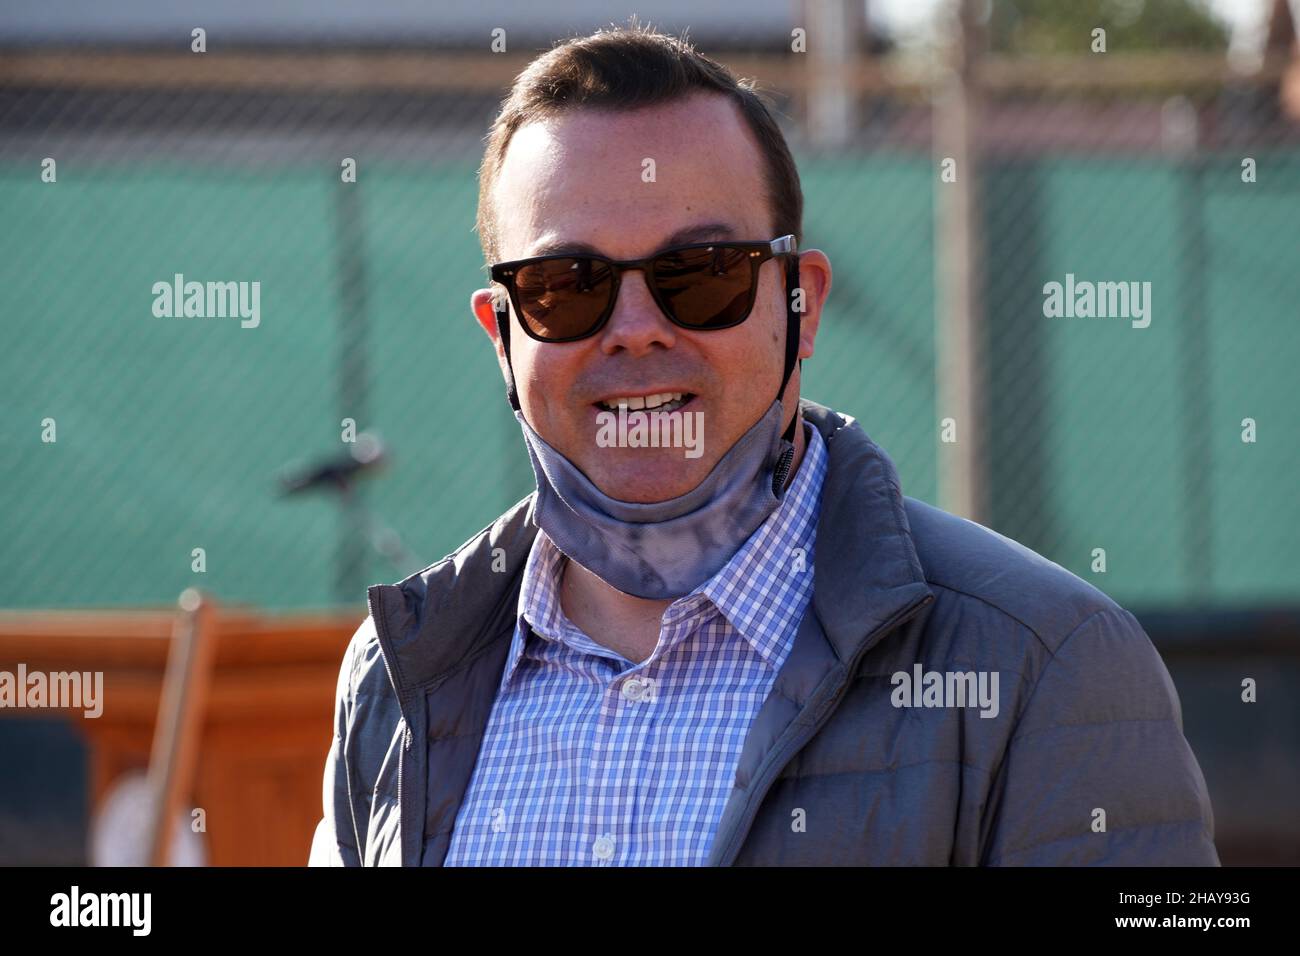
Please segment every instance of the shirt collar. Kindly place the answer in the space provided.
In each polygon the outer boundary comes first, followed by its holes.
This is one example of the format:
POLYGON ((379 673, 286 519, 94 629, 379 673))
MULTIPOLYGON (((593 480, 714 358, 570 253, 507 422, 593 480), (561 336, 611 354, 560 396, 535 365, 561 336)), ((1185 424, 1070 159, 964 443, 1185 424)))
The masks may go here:
POLYGON ((744 638, 774 668, 779 667, 789 649, 794 627, 805 611, 812 592, 814 551, 821 490, 827 467, 826 444, 816 428, 804 426, 808 439, 803 460, 781 504, 723 568, 696 590, 705 594, 744 638))
MULTIPOLYGON (((712 603, 751 646, 775 670, 781 665, 792 641, 793 624, 801 618, 812 594, 813 562, 820 494, 827 468, 827 449, 819 430, 805 423, 806 446, 804 457, 782 502, 720 570, 690 593, 677 599, 665 610, 665 621, 697 612, 702 596, 712 603)), ((569 622, 561 610, 557 575, 564 556, 540 528, 528 555, 519 596, 516 626, 499 687, 504 690, 523 656, 531 629, 544 639, 556 640, 563 634, 576 644, 599 648, 569 622)))

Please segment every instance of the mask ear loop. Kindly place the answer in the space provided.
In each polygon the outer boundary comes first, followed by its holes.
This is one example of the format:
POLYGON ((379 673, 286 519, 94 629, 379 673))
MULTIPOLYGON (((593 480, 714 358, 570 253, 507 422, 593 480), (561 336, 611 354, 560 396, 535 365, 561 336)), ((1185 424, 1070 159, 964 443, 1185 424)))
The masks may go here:
MULTIPOLYGON (((798 358, 801 323, 801 316, 795 308, 795 299, 799 285, 799 268, 797 255, 790 256, 786 269, 787 307, 787 328, 783 378, 777 394, 777 400, 781 399, 796 363, 802 368, 802 360, 798 358)), ((793 420, 783 436, 787 440, 792 441, 795 433, 795 424, 793 420)))
POLYGON ((507 397, 513 411, 522 412, 516 389, 510 355, 510 341, 509 310, 508 305, 505 309, 494 307, 499 335, 506 361, 506 375, 507 397))
MULTIPOLYGON (((777 401, 781 400, 796 363, 802 368, 802 360, 798 358, 801 323, 800 313, 795 309, 795 298, 799 284, 798 255, 790 255, 786 268, 787 312, 787 327, 783 378, 777 393, 777 401)), ((796 411, 782 437, 787 447, 779 459, 774 471, 772 489, 774 495, 780 499, 794 456, 794 441, 799 414, 796 405, 796 411)))

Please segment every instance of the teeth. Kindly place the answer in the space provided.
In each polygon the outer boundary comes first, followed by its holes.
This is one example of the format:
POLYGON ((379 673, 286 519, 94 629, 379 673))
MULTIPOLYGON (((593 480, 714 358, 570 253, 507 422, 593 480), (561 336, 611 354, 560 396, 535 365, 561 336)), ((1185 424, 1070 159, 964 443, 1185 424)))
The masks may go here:
POLYGON ((626 405, 629 410, 652 409, 669 405, 674 409, 682 404, 686 393, 657 393, 648 396, 640 397, 622 396, 598 403, 603 407, 610 410, 617 410, 620 405, 626 405))

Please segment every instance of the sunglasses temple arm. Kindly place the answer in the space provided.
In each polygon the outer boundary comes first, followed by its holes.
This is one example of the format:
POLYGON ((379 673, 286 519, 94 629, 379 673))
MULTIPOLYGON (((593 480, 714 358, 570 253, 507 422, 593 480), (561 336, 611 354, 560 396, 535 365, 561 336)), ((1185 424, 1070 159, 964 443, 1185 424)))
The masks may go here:
POLYGON ((514 380, 510 354, 510 336, 509 309, 494 309, 500 338, 506 362, 506 374, 507 398, 513 410, 517 412, 521 411, 514 380))

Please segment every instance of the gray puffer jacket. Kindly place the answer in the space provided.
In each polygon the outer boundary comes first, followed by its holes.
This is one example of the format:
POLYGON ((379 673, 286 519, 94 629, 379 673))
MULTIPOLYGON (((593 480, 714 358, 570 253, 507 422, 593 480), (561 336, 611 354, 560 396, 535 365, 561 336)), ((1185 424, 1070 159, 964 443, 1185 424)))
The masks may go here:
MULTIPOLYGON (((979 525, 902 496, 894 466, 851 418, 805 400, 800 409, 827 442, 829 460, 818 530, 812 601, 774 687, 751 726, 709 857, 712 865, 1217 865, 1211 806, 1199 766, 1182 732, 1180 704, 1166 668, 1135 618, 1094 587, 1037 554, 979 525), (934 681, 956 690, 958 672, 997 677, 997 709, 940 699, 934 681), (930 674, 911 690, 899 675, 930 674)), ((369 614, 346 651, 338 680, 334 735, 324 772, 323 813, 310 854, 312 865, 441 865, 474 767, 514 628, 523 567, 536 532, 530 495, 452 554, 395 585, 369 588, 369 614)))

